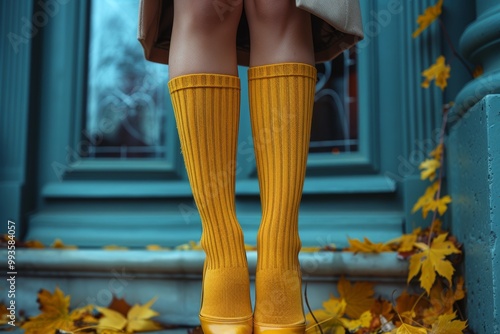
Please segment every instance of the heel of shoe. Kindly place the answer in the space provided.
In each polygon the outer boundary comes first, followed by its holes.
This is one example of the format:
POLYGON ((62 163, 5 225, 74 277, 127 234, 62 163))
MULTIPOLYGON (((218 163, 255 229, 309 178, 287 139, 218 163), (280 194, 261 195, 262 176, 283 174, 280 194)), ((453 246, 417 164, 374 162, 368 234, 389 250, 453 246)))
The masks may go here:
POLYGON ((204 334, 252 334, 253 330, 253 316, 248 317, 244 318, 213 318, 205 317, 200 314, 199 317, 202 329, 204 334))
POLYGON ((306 323, 286 326, 287 325, 270 325, 254 323, 254 334, 302 334, 306 333, 306 323))

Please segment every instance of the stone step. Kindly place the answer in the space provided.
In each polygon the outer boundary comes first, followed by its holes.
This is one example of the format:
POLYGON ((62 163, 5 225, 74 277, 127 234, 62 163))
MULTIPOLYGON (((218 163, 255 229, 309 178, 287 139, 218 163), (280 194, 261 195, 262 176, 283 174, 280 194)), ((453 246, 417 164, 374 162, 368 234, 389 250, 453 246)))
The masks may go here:
MULTIPOLYGON (((124 298, 131 304, 138 303, 142 304, 155 297, 159 297, 152 308, 161 314, 157 319, 163 323, 192 326, 199 324, 198 317, 204 256, 203 252, 199 251, 95 250, 19 249, 16 255, 16 305, 28 315, 38 315, 37 292, 42 288, 51 291, 57 286, 66 294, 71 296, 71 308, 78 307, 90 304, 107 307, 113 296, 124 298)), ((356 254, 349 252, 316 252, 299 254, 303 275, 303 283, 308 287, 308 300, 313 309, 320 308, 323 301, 329 298, 330 294, 336 293, 336 283, 341 276, 346 276, 352 281, 368 281, 374 283, 376 294, 392 300, 395 289, 401 291, 405 288, 408 266, 407 262, 399 260, 396 253, 366 254, 356 254)), ((255 251, 247 252, 252 285, 252 297, 254 294, 254 278, 257 255, 255 251)), ((6 251, 0 251, 0 256, 6 259, 6 251)))

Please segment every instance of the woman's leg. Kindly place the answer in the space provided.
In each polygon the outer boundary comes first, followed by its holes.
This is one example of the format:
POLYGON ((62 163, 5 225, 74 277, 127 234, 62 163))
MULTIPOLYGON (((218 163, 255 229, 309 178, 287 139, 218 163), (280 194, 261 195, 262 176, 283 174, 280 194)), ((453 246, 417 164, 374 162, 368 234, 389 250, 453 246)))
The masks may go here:
POLYGON ((302 304, 301 276, 298 255, 301 245, 298 230, 298 214, 304 181, 309 142, 316 78, 310 18, 309 14, 295 7, 295 0, 247 0, 244 5, 249 24, 251 39, 251 48, 249 80, 250 110, 261 196, 263 214, 257 240, 258 254, 256 284, 255 333, 259 329, 295 327, 290 333, 302 333, 305 319, 302 304))
POLYGON ((228 0, 222 1, 228 3, 226 10, 222 14, 215 5, 221 1, 205 0, 174 0, 174 18, 169 57, 169 75, 171 79, 181 75, 189 74, 208 73, 225 74, 237 76, 236 39, 237 29, 243 9, 242 1, 228 0))
MULTIPOLYGON (((242 12, 242 4, 236 6, 221 19, 213 5, 213 0, 174 0, 174 22, 169 63, 170 79, 169 86, 183 155, 194 198, 201 216, 203 232, 201 242, 206 254, 204 274, 203 299, 200 315, 203 321, 217 322, 221 320, 232 320, 236 323, 252 316, 249 287, 249 278, 242 231, 236 218, 234 193, 235 181, 235 167, 240 101, 240 85, 237 70, 235 44, 237 26, 242 12)), ((207 334, 209 328, 205 328, 207 334)))

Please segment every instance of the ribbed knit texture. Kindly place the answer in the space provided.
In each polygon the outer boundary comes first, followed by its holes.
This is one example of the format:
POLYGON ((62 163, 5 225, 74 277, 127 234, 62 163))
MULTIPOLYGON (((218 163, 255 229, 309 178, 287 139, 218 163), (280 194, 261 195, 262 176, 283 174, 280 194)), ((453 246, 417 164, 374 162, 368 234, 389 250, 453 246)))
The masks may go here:
POLYGON ((193 74, 174 78, 168 83, 172 101, 184 160, 195 201, 201 217, 203 229, 201 243, 206 255, 203 285, 203 299, 200 314, 205 317, 214 318, 231 318, 248 317, 252 315, 249 286, 249 277, 243 235, 235 213, 235 168, 240 102, 240 82, 238 77, 215 74, 193 74))
POLYGON ((299 324, 304 322, 302 302, 301 276, 298 256, 301 246, 298 230, 298 214, 302 193, 309 145, 316 76, 316 68, 307 64, 293 63, 284 63, 250 68, 248 72, 249 84, 250 111, 261 197, 263 215, 257 239, 258 259, 256 277, 256 306, 254 317, 256 323, 279 325, 299 324))

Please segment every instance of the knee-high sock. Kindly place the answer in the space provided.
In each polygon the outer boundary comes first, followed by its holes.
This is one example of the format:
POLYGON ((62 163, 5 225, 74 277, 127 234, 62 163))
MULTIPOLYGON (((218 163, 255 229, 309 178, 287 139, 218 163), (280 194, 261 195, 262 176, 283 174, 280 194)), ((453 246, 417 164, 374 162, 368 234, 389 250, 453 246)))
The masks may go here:
POLYGON ((201 217, 203 230, 201 243, 206 255, 204 274, 203 299, 200 315, 213 318, 234 318, 252 316, 249 287, 249 278, 242 231, 236 218, 235 207, 235 168, 240 101, 240 82, 238 77, 218 74, 195 74, 177 77, 171 80, 169 86, 183 155, 195 201, 201 217))
POLYGON ((251 119, 260 189, 263 215, 257 239, 258 259, 256 277, 256 306, 254 317, 256 323, 265 324, 296 324, 304 322, 301 293, 301 277, 298 256, 301 246, 298 230, 298 214, 306 168, 316 79, 316 68, 310 65, 298 63, 285 63, 250 68, 248 73, 251 119))

